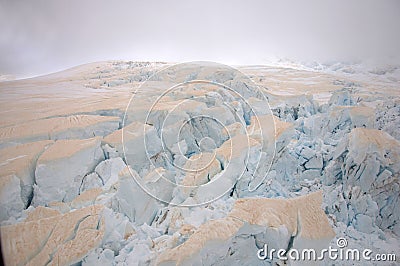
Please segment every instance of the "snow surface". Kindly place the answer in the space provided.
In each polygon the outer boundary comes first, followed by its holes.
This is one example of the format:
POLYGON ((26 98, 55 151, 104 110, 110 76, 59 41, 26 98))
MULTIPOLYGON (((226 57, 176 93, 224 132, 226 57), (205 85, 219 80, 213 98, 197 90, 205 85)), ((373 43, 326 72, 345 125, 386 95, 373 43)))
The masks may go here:
MULTIPOLYGON (((400 95, 398 89, 397 68, 373 72, 357 69, 353 71, 346 64, 313 65, 295 69, 272 67, 241 67, 237 70, 214 64, 199 63, 176 66, 163 63, 106 62, 83 67, 79 70, 27 80, 1 82, 0 110, 3 114, 0 131, 0 200, 1 242, 6 265, 74 265, 176 265, 284 265, 277 258, 260 261, 256 251, 266 243, 273 248, 322 248, 335 245, 338 238, 345 237, 349 248, 369 248, 375 253, 395 253, 400 257, 400 95), (388 77, 377 80, 376 75, 388 77), (193 82, 197 80, 207 80, 212 82, 193 82)), ((354 262, 324 260, 321 265, 350 265, 354 262)), ((363 260, 359 265, 375 265, 363 260)), ((286 261, 291 265, 296 265, 296 261, 286 261)))

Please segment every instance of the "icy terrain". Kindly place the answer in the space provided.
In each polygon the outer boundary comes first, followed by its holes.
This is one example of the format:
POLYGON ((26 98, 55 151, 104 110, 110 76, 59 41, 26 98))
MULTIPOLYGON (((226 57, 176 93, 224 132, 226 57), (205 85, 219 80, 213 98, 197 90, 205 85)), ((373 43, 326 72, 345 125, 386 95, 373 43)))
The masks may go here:
POLYGON ((387 265, 400 263, 400 97, 398 81, 390 77, 381 82, 338 72, 331 73, 276 67, 249 66, 236 69, 212 63, 182 64, 119 62, 89 64, 47 76, 32 79, 0 82, 0 200, 1 246, 6 265, 284 265, 304 265, 304 261, 283 261, 276 258, 259 259, 257 253, 265 244, 274 249, 321 249, 337 245, 337 239, 346 239, 348 248, 371 249, 372 254, 397 254, 396 262, 322 260, 310 264, 331 265, 387 265))

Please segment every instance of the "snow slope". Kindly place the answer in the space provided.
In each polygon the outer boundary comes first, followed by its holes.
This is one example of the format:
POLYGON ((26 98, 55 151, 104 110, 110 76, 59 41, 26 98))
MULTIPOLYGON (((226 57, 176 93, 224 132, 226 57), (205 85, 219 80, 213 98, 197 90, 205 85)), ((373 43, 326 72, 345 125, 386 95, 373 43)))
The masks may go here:
MULTIPOLYGON (((0 82, 0 196, 1 246, 6 265, 69 265, 73 264, 92 265, 283 265, 278 258, 258 259, 257 252, 265 244, 276 249, 336 247, 338 238, 346 238, 349 248, 370 248, 373 253, 398 253, 400 249, 400 119, 400 93, 397 80, 387 77, 384 81, 375 79, 380 73, 363 73, 362 77, 344 71, 344 66, 285 68, 274 66, 243 66, 236 69, 212 63, 178 64, 113 61, 89 64, 63 72, 31 79, 0 82)), ((326 258, 320 265, 352 265, 347 261, 333 261, 326 258)), ((360 265, 375 265, 370 261, 362 261, 360 265)), ((288 264, 295 265, 299 262, 288 260, 288 264)))

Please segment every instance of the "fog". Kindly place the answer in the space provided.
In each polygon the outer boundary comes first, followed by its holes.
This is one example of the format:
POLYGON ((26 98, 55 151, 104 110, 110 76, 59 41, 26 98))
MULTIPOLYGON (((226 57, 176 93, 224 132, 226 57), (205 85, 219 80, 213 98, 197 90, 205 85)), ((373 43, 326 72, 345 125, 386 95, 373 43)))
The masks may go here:
POLYGON ((96 61, 121 59, 125 60, 166 61, 176 62, 198 60, 208 60, 230 64, 263 64, 277 58, 285 58, 308 61, 347 60, 369 59, 382 61, 400 57, 400 1, 238 1, 234 0, 178 1, 169 0, 131 1, 84 1, 74 0, 62 1, 58 0, 12 1, 0 0, 0 74, 12 74, 20 77, 37 75, 56 71, 80 64, 96 61))

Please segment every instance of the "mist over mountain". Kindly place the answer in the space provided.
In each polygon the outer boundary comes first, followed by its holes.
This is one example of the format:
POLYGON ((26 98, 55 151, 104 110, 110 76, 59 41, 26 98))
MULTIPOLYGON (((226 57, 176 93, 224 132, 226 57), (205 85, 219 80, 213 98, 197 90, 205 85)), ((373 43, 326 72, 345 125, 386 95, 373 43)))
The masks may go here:
POLYGON ((257 0, 244 3, 243 1, 178 1, 172 0, 162 1, 152 0, 144 2, 122 0, 117 4, 105 0, 95 1, 59 1, 39 0, 37 1, 1 1, 0 6, 0 73, 24 77, 53 72, 89 62, 109 60, 157 61, 178 62, 204 60, 236 65, 263 64, 282 58, 305 62, 324 62, 329 61, 352 62, 368 60, 375 62, 399 61, 400 33, 400 3, 396 1, 312 1, 261 1, 257 0))
POLYGON ((0 224, 2 265, 136 265, 356 265, 399 264, 400 242, 400 1, 271 1, 152 0, 146 1, 66 0, 0 1, 0 224))

